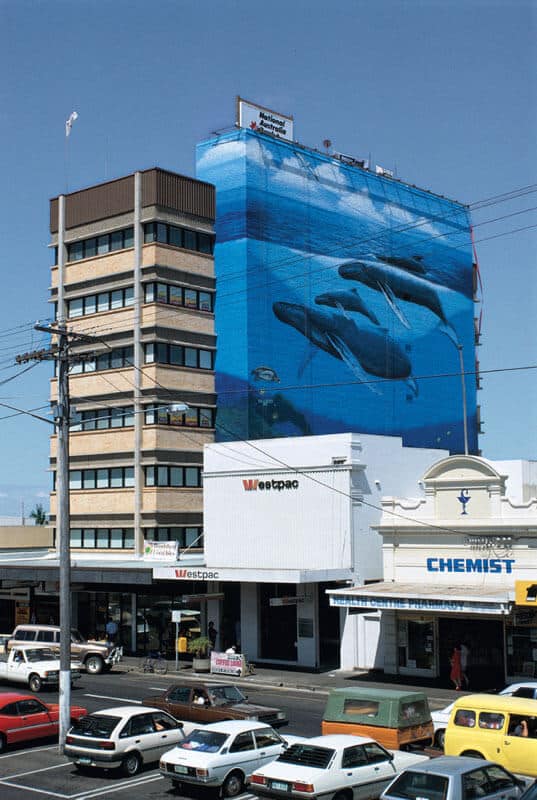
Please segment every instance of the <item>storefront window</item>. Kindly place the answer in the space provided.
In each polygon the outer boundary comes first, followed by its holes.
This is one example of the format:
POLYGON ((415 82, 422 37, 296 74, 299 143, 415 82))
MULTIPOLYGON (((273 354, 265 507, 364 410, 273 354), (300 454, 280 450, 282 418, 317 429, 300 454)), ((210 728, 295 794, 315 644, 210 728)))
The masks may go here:
POLYGON ((399 618, 398 623, 398 655, 399 667, 411 670, 426 670, 431 671, 435 669, 434 646, 434 622, 432 618, 419 619, 399 618))
POLYGON ((537 671, 535 666, 537 662, 537 609, 516 608, 513 617, 506 625, 507 665, 507 675, 514 679, 537 677, 537 671))

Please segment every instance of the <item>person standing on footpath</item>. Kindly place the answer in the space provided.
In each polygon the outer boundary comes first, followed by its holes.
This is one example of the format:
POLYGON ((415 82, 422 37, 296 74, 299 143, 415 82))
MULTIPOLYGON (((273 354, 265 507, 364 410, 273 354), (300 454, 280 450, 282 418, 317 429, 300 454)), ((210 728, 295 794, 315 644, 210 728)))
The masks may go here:
POLYGON ((466 689, 469 689, 468 665, 470 652, 466 643, 462 642, 460 645, 460 654, 461 668, 462 680, 464 685, 466 689))
POLYGON ((459 646, 455 645, 450 660, 451 667, 450 678, 453 681, 456 691, 460 691, 462 686, 461 652, 459 646))
POLYGON ((213 621, 209 621, 208 628, 208 637, 210 641, 211 645, 211 649, 215 649, 216 645, 216 641, 218 633, 217 629, 216 629, 213 621))
POLYGON ((107 636, 109 642, 113 643, 117 642, 116 641, 118 630, 118 626, 116 622, 111 617, 107 623, 105 628, 107 636))

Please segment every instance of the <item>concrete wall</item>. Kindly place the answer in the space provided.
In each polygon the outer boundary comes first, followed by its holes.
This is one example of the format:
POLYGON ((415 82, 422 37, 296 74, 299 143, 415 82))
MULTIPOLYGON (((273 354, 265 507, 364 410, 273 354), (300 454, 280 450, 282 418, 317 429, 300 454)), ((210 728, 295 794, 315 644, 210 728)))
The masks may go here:
POLYGON ((0 549, 21 549, 41 547, 52 547, 53 541, 53 528, 48 526, 21 525, 19 526, 0 526, 0 549))

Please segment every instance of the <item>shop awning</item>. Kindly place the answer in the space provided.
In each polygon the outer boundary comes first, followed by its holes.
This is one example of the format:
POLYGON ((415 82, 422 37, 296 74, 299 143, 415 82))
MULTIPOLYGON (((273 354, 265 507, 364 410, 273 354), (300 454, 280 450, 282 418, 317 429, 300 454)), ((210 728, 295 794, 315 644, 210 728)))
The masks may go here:
POLYGON ((505 587, 499 588, 487 586, 444 586, 424 584, 389 582, 380 582, 362 586, 328 590, 331 606, 348 607, 364 613, 373 610, 395 610, 423 612, 434 612, 454 614, 467 613, 509 615, 515 594, 505 587))

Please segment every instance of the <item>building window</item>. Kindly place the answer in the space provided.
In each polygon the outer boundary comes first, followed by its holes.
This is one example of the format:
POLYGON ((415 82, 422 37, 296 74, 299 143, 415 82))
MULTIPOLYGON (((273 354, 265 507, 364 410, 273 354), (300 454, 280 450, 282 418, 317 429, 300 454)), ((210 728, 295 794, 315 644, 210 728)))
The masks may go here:
POLYGON ((114 290, 110 292, 102 292, 95 295, 91 295, 72 299, 68 301, 67 308, 68 317, 71 318, 89 315, 99 312, 105 312, 111 310, 117 310, 126 307, 132 306, 134 301, 134 287, 125 287, 127 288, 114 290))
POLYGON ((214 295, 208 292, 159 282, 144 283, 144 297, 145 303, 157 302, 170 305, 208 312, 213 312, 213 301, 214 295))
POLYGON ((178 541, 180 549, 190 547, 197 549, 203 549, 203 527, 168 527, 144 528, 144 539, 148 541, 178 541))
POLYGON ((152 222, 144 224, 144 243, 153 243, 157 242, 179 248, 182 248, 210 255, 213 253, 214 245, 214 235, 202 232, 158 222, 152 222))
POLYGON ((174 412, 169 409, 169 405, 153 405, 145 410, 145 425, 168 425, 180 427, 192 427, 213 428, 215 411, 209 408, 189 407, 187 411, 183 412, 174 412))
POLYGON ((73 261, 90 258, 119 250, 133 247, 134 243, 134 231, 133 226, 107 234, 71 243, 67 245, 67 261, 73 261))
POLYGON ((134 545, 134 532, 132 528, 116 528, 110 529, 106 528, 90 529, 71 528, 70 533, 70 545, 72 548, 101 549, 132 549, 134 545))
POLYGON ((114 369, 129 367, 133 367, 133 346, 128 346, 107 351, 98 355, 96 358, 86 358, 82 361, 71 364, 69 368, 69 374, 75 374, 84 373, 114 369))
POLYGON ((202 480, 201 475, 202 471, 202 467, 191 467, 158 465, 157 467, 153 466, 147 466, 144 468, 145 476, 145 487, 166 487, 179 488, 183 487, 194 488, 199 488, 202 484, 202 480))
POLYGON ((69 471, 69 487, 71 490, 90 489, 100 489, 131 488, 134 484, 134 467, 116 467, 114 468, 101 468, 97 470, 93 469, 73 470, 69 471))
POLYGON ((145 363, 153 363, 166 364, 174 366, 183 366, 191 368, 207 370, 212 370, 214 356, 213 351, 208 350, 169 344, 164 342, 144 343, 144 359, 145 363))

